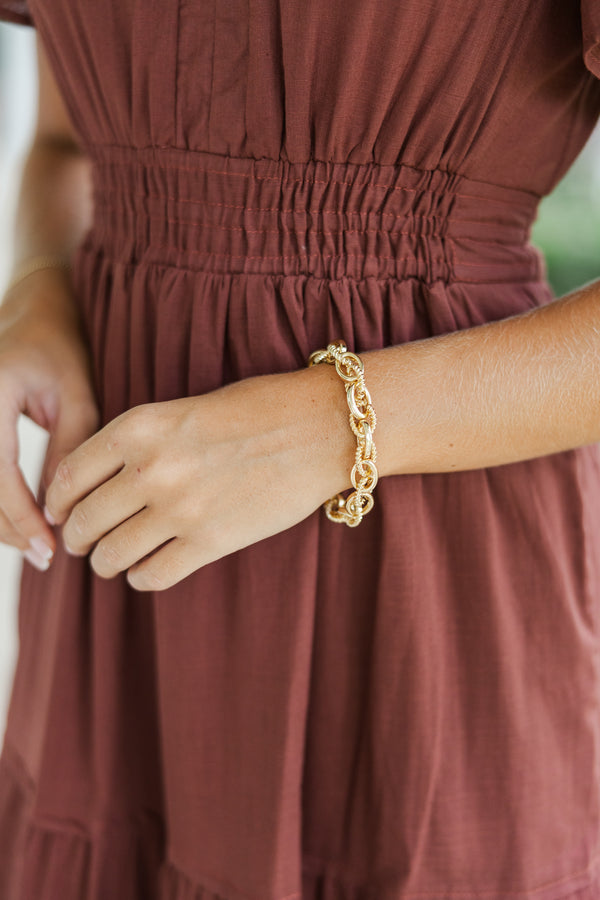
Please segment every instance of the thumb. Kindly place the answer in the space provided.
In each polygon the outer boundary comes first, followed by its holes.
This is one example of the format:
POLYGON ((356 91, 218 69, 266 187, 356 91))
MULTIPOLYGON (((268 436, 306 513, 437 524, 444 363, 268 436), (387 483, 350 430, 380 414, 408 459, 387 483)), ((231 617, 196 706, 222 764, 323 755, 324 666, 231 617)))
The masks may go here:
POLYGON ((54 425, 50 432, 50 436, 47 446, 40 481, 41 494, 39 500, 42 505, 45 501, 45 495, 48 487, 52 481, 61 460, 96 432, 100 424, 100 415, 96 403, 90 399, 75 401, 63 401, 54 425))

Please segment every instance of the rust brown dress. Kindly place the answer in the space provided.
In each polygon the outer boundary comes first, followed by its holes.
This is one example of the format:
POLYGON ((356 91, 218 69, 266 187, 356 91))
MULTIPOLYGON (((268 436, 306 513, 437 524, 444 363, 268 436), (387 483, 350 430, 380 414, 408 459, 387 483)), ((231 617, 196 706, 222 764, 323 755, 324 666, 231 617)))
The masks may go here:
MULTIPOLYGON (((355 530, 329 522, 321 508, 292 528, 210 564, 162 593, 135 592, 123 576, 106 581, 61 548, 48 573, 23 566, 18 622, 20 646, 0 766, 0 897, 4 900, 545 900, 600 898, 600 456, 598 444, 517 463, 470 471, 390 476, 378 482, 375 508, 355 530)), ((303 368, 311 350, 341 336, 358 353, 496 320, 552 301, 542 254, 528 242, 538 204, 570 167, 600 115, 600 0, 276 0, 29 0, 0 0, 1 17, 38 27, 78 132, 94 163, 95 221, 76 252, 73 276, 91 347, 97 391, 105 423, 132 405, 202 393, 250 375, 303 368)))

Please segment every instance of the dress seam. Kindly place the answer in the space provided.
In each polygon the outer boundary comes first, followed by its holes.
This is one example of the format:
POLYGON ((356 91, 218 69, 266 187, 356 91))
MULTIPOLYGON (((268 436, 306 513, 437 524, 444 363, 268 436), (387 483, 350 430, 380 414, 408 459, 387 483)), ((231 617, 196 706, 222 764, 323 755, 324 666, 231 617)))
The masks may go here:
POLYGON ((110 142, 94 142, 89 145, 91 149, 108 150, 124 150, 130 152, 139 152, 159 150, 168 150, 186 155, 193 154, 215 156, 234 161, 245 162, 249 161, 264 162, 271 162, 287 166, 304 166, 316 163, 332 166, 347 166, 358 169, 377 168, 388 168, 393 169, 402 168, 409 169, 422 174, 440 173, 475 183, 504 189, 525 195, 534 200, 538 201, 547 196, 522 187, 490 181, 468 175, 463 172, 439 167, 421 167, 402 161, 391 163, 380 163, 374 160, 362 163, 352 162, 345 160, 327 160, 312 156, 305 160, 290 160, 285 158, 264 156, 257 157, 250 155, 236 155, 170 144, 127 145, 110 142))
MULTIPOLYGON (((186 871, 180 864, 175 862, 172 858, 166 861, 166 863, 178 877, 184 878, 192 887, 197 888, 205 889, 214 894, 216 890, 205 882, 203 876, 198 879, 186 871)), ((214 882, 217 886, 222 884, 225 891, 230 888, 235 892, 236 896, 235 900, 263 900, 255 896, 251 896, 242 892, 233 884, 219 878, 214 878, 214 882)), ((274 899, 277 900, 294 900, 294 898, 302 899, 302 891, 296 891, 274 899)), ((206 876, 212 883, 213 879, 212 874, 206 872, 206 876)), ((216 887, 219 894, 221 894, 221 887, 216 887)), ((227 900, 224 894, 219 900, 227 900)))
MULTIPOLYGON (((432 892, 422 891, 401 893, 401 898, 437 898, 441 900, 445 898, 478 898, 529 897, 554 886, 563 885, 568 886, 571 881, 586 874, 593 874, 597 867, 600 856, 599 851, 590 860, 586 866, 560 878, 542 883, 533 888, 518 890, 499 890, 492 888, 478 891, 458 890, 432 892)), ((9 738, 5 735, 3 752, 1 758, 17 782, 30 795, 35 789, 35 783, 29 773, 21 755, 9 738)), ((78 838, 88 843, 93 843, 94 835, 84 824, 71 824, 64 820, 49 821, 43 817, 31 816, 29 827, 52 833, 66 835, 78 838)), ((327 876, 338 882, 354 884, 355 883, 331 871, 331 864, 311 855, 303 854, 302 861, 302 872, 317 878, 327 871, 327 876)), ((90 823, 100 822, 109 827, 120 825, 130 828, 137 828, 141 817, 146 816, 164 821, 162 815, 153 809, 131 816, 132 818, 103 816, 90 819, 90 823)), ((193 885, 200 886, 200 882, 189 874, 178 864, 166 857, 161 863, 170 867, 193 885)), ((242 893, 236 886, 216 877, 215 882, 232 888, 242 900, 259 900, 242 893)), ((293 892, 276 900, 293 900, 302 896, 302 892, 293 892)), ((558 900, 569 895, 565 893, 552 899, 558 900)), ((213 876, 207 873, 207 877, 212 880, 213 876)), ((209 891, 214 893, 213 888, 207 887, 209 891)))
MULTIPOLYGON (((382 278, 370 275, 359 278, 348 275, 336 277, 317 276, 309 272, 286 273, 276 272, 234 272, 192 267, 180 262, 171 264, 154 260, 124 260, 106 253, 103 247, 83 241, 75 251, 98 253, 114 264, 130 269, 138 269, 142 267, 158 269, 173 270, 201 275, 238 278, 243 277, 249 278, 254 276, 263 279, 267 276, 274 280, 290 278, 303 278, 326 284, 340 284, 347 283, 360 284, 365 282, 387 284, 391 282, 401 283, 412 281, 429 286, 441 282, 446 285, 457 284, 475 284, 484 286, 510 284, 515 285, 531 284, 540 286, 546 283, 538 277, 530 277, 481 280, 464 278, 445 278, 441 276, 430 281, 425 280, 419 275, 389 275, 382 278)), ((251 257, 243 256, 244 259, 254 258, 265 259, 268 257, 251 257)), ((216 255, 204 250, 204 255, 216 255)), ((398 257, 389 257, 399 262, 398 257)), ((388 258, 377 255, 377 259, 388 258)), ((341 254, 345 258, 350 254, 341 254)))
MULTIPOLYGON (((567 892, 558 895, 551 900, 560 900, 568 895, 571 891, 570 882, 584 875, 588 874, 593 876, 596 872, 600 858, 600 851, 593 856, 585 867, 560 878, 543 883, 535 887, 519 890, 501 890, 493 888, 476 891, 462 890, 445 890, 434 892, 421 891, 411 892, 400 891, 401 900, 408 898, 437 898, 441 900, 448 898, 490 898, 520 897, 527 898, 554 886, 565 885, 569 888, 567 892)), ((322 871, 328 871, 328 876, 338 882, 352 885, 356 883, 331 871, 331 864, 310 855, 303 855, 303 871, 311 876, 318 877, 322 871)), ((592 884, 591 879, 587 885, 580 885, 574 889, 574 893, 592 884)))
MULTIPOLYGON (((229 204, 191 199, 180 197, 168 197, 173 203, 184 203, 235 209, 243 209, 249 212, 269 212, 303 214, 309 215, 316 212, 320 214, 367 215, 414 221, 428 221, 438 219, 446 223, 450 218, 434 214, 426 215, 399 214, 373 210, 361 211, 329 208, 311 209, 268 207, 247 207, 243 205, 229 204)), ((175 219, 163 216, 148 214, 146 218, 153 218, 177 224, 189 224, 195 227, 208 227, 234 231, 239 230, 244 232, 261 234, 274 233, 280 234, 282 229, 252 229, 215 222, 206 222, 188 221, 179 218, 175 219)), ((386 228, 374 229, 349 229, 343 228, 336 232, 315 229, 310 232, 316 234, 378 233, 415 235, 420 233, 415 229, 408 231, 392 231, 386 228)), ((517 242, 477 238, 461 234, 460 239, 477 243, 511 245, 517 242)), ((481 220, 452 216, 450 221, 482 225, 481 220)), ((164 195, 152 193, 145 194, 140 192, 133 196, 146 199, 165 199, 164 195)), ((96 208, 110 212, 116 208, 109 203, 99 203, 96 208)), ((445 237, 445 232, 430 232, 429 237, 445 237)), ((103 195, 122 193, 114 189, 103 190, 103 195)))
MULTIPOLYGON (((31 815, 27 827, 43 832, 77 838, 88 844, 93 844, 95 838, 93 830, 80 823, 72 823, 64 819, 49 820, 44 817, 31 815)), ((30 795, 35 792, 35 783, 29 773, 20 753, 5 734, 2 758, 7 769, 18 784, 22 788, 30 795)), ((104 816, 90 818, 89 825, 102 822, 108 829, 120 826, 138 830, 141 817, 156 818, 163 822, 163 816, 154 810, 142 811, 129 818, 104 816)), ((204 882, 193 877, 169 857, 165 857, 161 862, 161 868, 170 867, 176 875, 185 878, 193 887, 204 887, 204 882)), ((244 893, 233 884, 206 872, 206 877, 215 883, 234 890, 237 896, 235 900, 260 900, 244 893)), ((277 898, 277 900, 293 900, 301 897, 301 890, 277 898)), ((214 889, 208 885, 205 889, 214 894, 214 889)), ((224 895, 217 900, 228 900, 224 895)))
POLYGON ((3 748, 1 756, 1 761, 9 768, 21 787, 23 787, 28 793, 32 793, 35 789, 35 781, 31 775, 20 753, 13 744, 7 732, 5 735, 3 748))
MULTIPOLYGON (((108 814, 90 817, 87 823, 80 822, 75 819, 71 820, 64 818, 33 814, 30 818, 31 827, 47 831, 67 834, 71 836, 75 836, 89 842, 93 841, 94 833, 86 826, 98 823, 103 823, 110 827, 138 828, 141 819, 147 819, 163 821, 161 812, 148 808, 134 811, 129 815, 112 815, 108 814)), ((29 773, 24 760, 9 738, 5 736, 3 752, 1 758, 6 768, 19 786, 30 796, 35 793, 36 783, 29 773)))
MULTIPOLYGON (((191 166, 184 166, 165 163, 158 163, 156 168, 172 171, 184 171, 207 175, 222 175, 245 178, 260 182, 275 182, 287 185, 294 184, 300 184, 304 186, 315 185, 357 187, 356 180, 319 179, 291 178, 257 174, 253 172, 239 172, 228 170, 202 168, 191 166)), ((389 193, 396 192, 424 195, 460 197, 507 205, 513 210, 515 205, 511 200, 495 197, 486 197, 453 190, 443 186, 437 189, 427 188, 413 188, 401 185, 394 185, 371 183, 368 187, 373 190, 383 190, 389 193)), ((121 166, 122 162, 118 160, 99 160, 97 166, 121 166)), ((490 182, 478 182, 494 188, 505 189, 505 186, 490 182)), ((465 176, 456 176, 468 182, 473 180, 465 176)), ((457 175, 457 173, 447 173, 443 174, 457 175)), ((152 167, 151 162, 146 167, 152 167)))

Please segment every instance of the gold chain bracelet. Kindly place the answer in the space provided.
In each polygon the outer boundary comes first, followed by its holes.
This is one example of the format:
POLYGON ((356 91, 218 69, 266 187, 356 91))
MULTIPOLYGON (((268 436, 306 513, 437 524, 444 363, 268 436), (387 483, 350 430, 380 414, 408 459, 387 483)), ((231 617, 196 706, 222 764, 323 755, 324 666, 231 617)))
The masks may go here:
POLYGON ((355 354, 349 351, 342 339, 328 344, 326 349, 314 351, 309 357, 308 367, 323 362, 335 365, 336 370, 344 382, 350 413, 349 419, 351 428, 357 438, 356 460, 349 476, 355 490, 345 499, 342 494, 338 494, 323 504, 327 517, 332 521, 346 524, 351 527, 357 526, 362 520, 363 516, 371 510, 374 504, 372 493, 378 479, 378 473, 375 465, 376 459, 376 450, 372 437, 376 424, 376 416, 371 403, 371 398, 364 382, 364 368, 362 360, 355 354))
POLYGON ((44 268, 50 268, 71 269, 71 264, 66 258, 57 254, 43 254, 26 259, 19 265, 3 292, 5 295, 19 282, 34 272, 44 268))

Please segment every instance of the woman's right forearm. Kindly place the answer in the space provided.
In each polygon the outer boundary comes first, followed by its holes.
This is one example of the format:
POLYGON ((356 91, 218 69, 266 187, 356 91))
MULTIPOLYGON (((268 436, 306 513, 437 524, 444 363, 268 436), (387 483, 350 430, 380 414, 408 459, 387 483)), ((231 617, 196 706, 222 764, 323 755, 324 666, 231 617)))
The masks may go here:
POLYGON ((12 271, 29 258, 40 255, 57 254, 70 259, 85 232, 92 222, 91 159, 70 142, 51 138, 39 138, 33 142, 24 160, 14 223, 14 241, 12 271))

